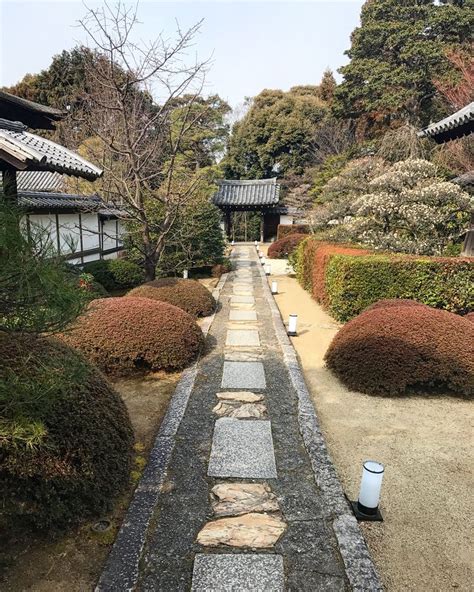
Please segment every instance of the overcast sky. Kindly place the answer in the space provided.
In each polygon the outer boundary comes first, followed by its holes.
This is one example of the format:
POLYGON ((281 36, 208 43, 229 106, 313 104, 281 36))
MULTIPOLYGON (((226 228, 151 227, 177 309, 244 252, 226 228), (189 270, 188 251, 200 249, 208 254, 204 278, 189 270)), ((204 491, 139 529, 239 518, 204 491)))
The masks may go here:
MULTIPOLYGON (((240 104, 246 96, 254 96, 264 88, 279 88, 285 90, 300 84, 317 84, 327 66, 334 70, 348 61, 342 53, 350 46, 350 33, 358 24, 362 0, 302 1, 230 1, 226 0, 202 1, 177 0, 170 2, 143 0, 139 4, 140 37, 146 40, 153 39, 160 31, 171 38, 176 30, 176 19, 183 29, 204 18, 201 32, 196 41, 195 51, 201 60, 212 56, 212 67, 207 78, 207 93, 217 92, 234 107, 240 104)), ((14 84, 27 73, 36 73, 50 64, 52 56, 86 39, 77 25, 77 21, 87 10, 82 2, 63 0, 45 2, 41 0, 0 0, 0 29, 1 35, 0 86, 14 84)), ((89 2, 88 6, 95 6, 98 2, 89 2)))

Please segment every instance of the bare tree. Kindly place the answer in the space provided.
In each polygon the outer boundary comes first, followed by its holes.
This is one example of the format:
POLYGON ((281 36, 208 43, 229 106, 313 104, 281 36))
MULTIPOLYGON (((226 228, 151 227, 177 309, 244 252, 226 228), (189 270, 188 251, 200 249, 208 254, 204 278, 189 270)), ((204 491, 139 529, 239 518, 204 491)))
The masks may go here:
POLYGON ((148 44, 136 40, 137 13, 136 8, 130 8, 121 3, 113 7, 105 3, 101 8, 89 10, 80 22, 100 58, 92 61, 87 73, 88 93, 85 99, 84 124, 88 126, 90 136, 96 139, 95 146, 107 178, 108 198, 125 206, 132 221, 129 238, 142 255, 146 280, 152 280, 168 235, 181 209, 194 194, 199 185, 199 173, 184 166, 181 152, 183 141, 203 116, 203 110, 192 109, 202 90, 208 62, 191 61, 188 55, 201 22, 183 32, 178 28, 175 38, 172 42, 161 35, 148 44), (178 117, 173 106, 183 94, 187 97, 178 117))

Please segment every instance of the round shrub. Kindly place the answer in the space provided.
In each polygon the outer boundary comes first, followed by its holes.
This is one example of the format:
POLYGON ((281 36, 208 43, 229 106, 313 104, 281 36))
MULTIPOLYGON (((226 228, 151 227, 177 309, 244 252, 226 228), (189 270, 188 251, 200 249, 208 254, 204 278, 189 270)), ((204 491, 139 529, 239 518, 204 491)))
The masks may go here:
POLYGON ((107 291, 122 290, 128 289, 137 286, 143 281, 144 277, 143 270, 134 262, 124 259, 107 259, 86 263, 83 267, 85 272, 92 274, 97 282, 99 282, 107 291))
POLYGON ((133 441, 132 427, 124 403, 102 374, 81 355, 56 339, 38 337, 30 334, 0 333, 0 357, 2 361, 2 371, 0 377, 0 523, 4 526, 23 524, 29 527, 62 529, 83 519, 101 515, 111 509, 113 500, 128 485, 133 441))
POLYGON ((130 291, 126 296, 144 297, 163 302, 166 302, 180 308, 195 317, 211 315, 215 307, 215 301, 211 293, 201 284, 195 280, 174 278, 161 278, 149 282, 130 291))
POLYGON ((474 325, 459 315, 425 306, 394 306, 374 309, 363 313, 346 324, 335 337, 326 354, 327 365, 342 381, 348 388, 370 394, 403 394, 411 387, 447 387, 457 394, 470 395, 474 394, 474 325))
POLYGON ((424 304, 411 299, 395 298, 390 299, 381 299, 367 307, 363 312, 383 308, 399 307, 428 306, 424 304))
POLYGON ((67 343, 81 351, 93 363, 107 373, 118 375, 125 375, 140 371, 174 370, 183 368, 197 356, 203 340, 201 331, 192 317, 180 309, 167 303, 139 297, 99 299, 91 302, 88 309, 61 338, 67 343))
POLYGON ((306 234, 296 233, 294 234, 290 234, 281 239, 276 241, 269 246, 268 251, 268 257, 272 259, 278 259, 287 258, 298 246, 304 239, 308 238, 306 234))
POLYGON ((471 322, 474 322, 474 312, 472 312, 467 314, 466 314, 464 318, 465 318, 471 322))

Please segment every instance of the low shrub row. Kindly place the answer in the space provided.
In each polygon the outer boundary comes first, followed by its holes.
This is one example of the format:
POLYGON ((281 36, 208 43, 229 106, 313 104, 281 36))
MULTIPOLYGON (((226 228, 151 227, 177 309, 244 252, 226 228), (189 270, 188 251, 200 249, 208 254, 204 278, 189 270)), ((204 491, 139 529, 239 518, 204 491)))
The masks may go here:
POLYGON ((382 299, 398 298, 411 299, 427 305, 457 313, 464 314, 474 309, 474 261, 470 259, 423 257, 379 254, 351 245, 334 244, 307 238, 299 246, 294 257, 294 265, 297 277, 302 286, 311 292, 314 298, 326 307, 337 320, 344 322, 359 314, 370 305, 382 299))
POLYGON ((290 234, 281 239, 276 241, 269 246, 268 251, 268 258, 275 259, 288 258, 295 250, 302 241, 305 240, 306 236, 305 234, 300 234, 296 233, 294 234, 290 234))
POLYGON ((310 230, 309 225, 299 224, 290 224, 292 225, 279 224, 277 230, 277 241, 291 234, 309 234, 310 230))
POLYGON ((98 283, 102 285, 107 291, 114 291, 130 289, 138 285, 143 282, 144 278, 143 270, 135 263, 126 259, 106 259, 86 263, 83 267, 85 272, 90 273, 98 283))

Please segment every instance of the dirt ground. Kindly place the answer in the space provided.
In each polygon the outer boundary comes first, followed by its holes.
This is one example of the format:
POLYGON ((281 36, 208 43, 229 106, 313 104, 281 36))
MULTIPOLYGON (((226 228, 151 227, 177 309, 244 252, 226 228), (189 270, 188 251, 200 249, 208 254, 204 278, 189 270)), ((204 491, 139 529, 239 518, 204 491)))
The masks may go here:
MULTIPOLYGON (((119 500, 112 515, 104 517, 112 522, 111 528, 105 532, 95 532, 92 528, 95 523, 87 524, 67 535, 52 542, 33 538, 29 532, 22 535, 18 532, 16 539, 0 537, 0 591, 8 592, 92 592, 131 497, 133 485, 130 491, 119 500)), ((180 373, 169 374, 162 372, 142 378, 116 380, 114 384, 127 405, 135 432, 135 464, 132 478, 137 481, 146 463, 147 456, 180 376, 180 373)))
POLYGON ((370 458, 385 464, 385 475, 382 490, 381 508, 384 516, 384 523, 363 523, 362 528, 386 590, 390 592, 413 591, 445 592, 453 589, 465 591, 472 590, 474 557, 472 544, 473 460, 472 402, 447 396, 399 398, 380 398, 349 391, 324 367, 323 355, 340 326, 299 286, 295 278, 283 275, 269 277, 278 281, 279 293, 275 298, 285 321, 290 313, 298 313, 298 336, 292 340, 300 358, 330 452, 346 493, 352 499, 357 499, 363 461, 370 458))

